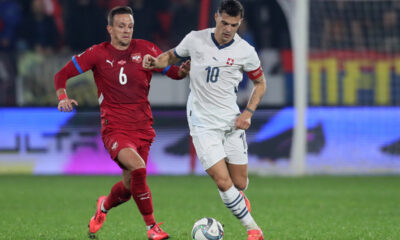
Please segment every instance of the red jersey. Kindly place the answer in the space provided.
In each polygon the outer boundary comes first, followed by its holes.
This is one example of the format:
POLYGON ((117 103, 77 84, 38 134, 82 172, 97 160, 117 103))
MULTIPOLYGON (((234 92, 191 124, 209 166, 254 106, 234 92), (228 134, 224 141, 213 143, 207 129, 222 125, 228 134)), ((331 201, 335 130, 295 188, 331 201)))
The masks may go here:
MULTIPOLYGON (((108 42, 104 42, 98 45, 94 45, 81 54, 73 56, 72 60, 55 76, 56 89, 63 87, 65 88, 66 79, 92 69, 97 88, 101 114, 102 134, 105 129, 136 130, 149 130, 152 128, 153 118, 148 97, 152 74, 152 70, 144 69, 142 66, 143 57, 148 54, 156 57, 163 52, 153 43, 139 39, 133 39, 128 49, 122 51, 115 48, 108 42), (76 68, 73 73, 71 68, 76 68)), ((179 79, 177 76, 178 67, 174 66, 163 69, 154 69, 154 71, 166 73, 170 78, 179 79)))

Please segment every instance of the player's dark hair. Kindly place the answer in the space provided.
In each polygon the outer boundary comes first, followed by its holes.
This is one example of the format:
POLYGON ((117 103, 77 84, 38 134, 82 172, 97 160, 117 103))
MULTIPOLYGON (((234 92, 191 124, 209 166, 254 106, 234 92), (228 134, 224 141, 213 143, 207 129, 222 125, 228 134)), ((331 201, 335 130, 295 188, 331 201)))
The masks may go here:
POLYGON ((219 14, 221 14, 224 12, 230 16, 233 17, 240 15, 241 18, 245 17, 244 16, 244 9, 242 5, 239 1, 235 0, 223 0, 220 5, 218 11, 219 14))
POLYGON ((108 25, 111 26, 113 25, 114 17, 115 15, 122 14, 130 14, 133 18, 133 13, 132 9, 128 6, 119 6, 115 7, 111 10, 110 11, 108 15, 108 25))

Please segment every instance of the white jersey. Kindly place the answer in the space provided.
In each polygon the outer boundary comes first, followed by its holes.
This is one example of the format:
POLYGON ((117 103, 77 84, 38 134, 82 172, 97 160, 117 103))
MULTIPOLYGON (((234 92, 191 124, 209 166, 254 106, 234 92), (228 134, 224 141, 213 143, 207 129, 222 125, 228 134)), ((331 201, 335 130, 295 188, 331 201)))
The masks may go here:
POLYGON ((243 76, 243 71, 248 72, 256 70, 260 67, 260 61, 254 48, 250 45, 237 34, 234 37, 232 41, 227 44, 220 46, 216 41, 214 37, 214 27, 199 31, 193 31, 186 35, 179 45, 175 49, 175 54, 179 57, 191 57, 191 69, 189 74, 190 80, 190 92, 187 104, 187 111, 189 126, 197 126, 209 129, 229 129, 234 126, 235 120, 240 113, 239 107, 236 102, 237 98, 236 94, 239 84, 242 80, 243 76))

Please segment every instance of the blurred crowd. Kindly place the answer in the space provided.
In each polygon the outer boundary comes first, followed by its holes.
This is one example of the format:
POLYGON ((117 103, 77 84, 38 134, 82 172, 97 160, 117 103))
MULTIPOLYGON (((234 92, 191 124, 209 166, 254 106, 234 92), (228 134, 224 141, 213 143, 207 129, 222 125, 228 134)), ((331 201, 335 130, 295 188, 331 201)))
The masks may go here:
MULTIPOLYGON (((108 36, 106 29, 106 16, 109 10, 118 5, 129 5, 134 10, 135 26, 134 38, 142 38, 155 42, 163 51, 178 44, 181 39, 190 31, 198 29, 198 23, 200 4, 200 0, 0 0, 0 51, 23 51, 29 49, 45 54, 62 51, 80 51, 94 44, 107 40, 108 36)), ((243 2, 246 12, 246 19, 249 24, 242 27, 240 33, 254 45, 261 48, 266 47, 277 47, 282 46, 288 47, 288 33, 287 28, 281 28, 285 22, 284 17, 275 1, 252 0, 243 2), (284 32, 282 37, 271 32, 284 32)), ((209 15, 210 27, 213 23, 213 15, 216 9, 210 9, 209 15)), ((218 1, 211 1, 211 7, 218 5, 218 1)))
POLYGON ((142 0, 96 0, 0 0, 0 50, 22 50, 31 49, 44 54, 61 51, 80 51, 94 44, 107 40, 108 35, 105 28, 107 24, 106 17, 108 11, 118 5, 130 5, 135 11, 135 37, 158 41, 162 46, 173 36, 168 36, 168 32, 174 23, 180 21, 182 17, 193 16, 186 19, 183 25, 188 28, 196 28, 197 20, 197 0, 173 0, 169 1, 159 0, 146 1, 142 0))
POLYGON ((313 31, 310 31, 310 43, 311 49, 320 50, 345 50, 368 51, 377 51, 383 53, 397 53, 400 49, 400 1, 396 0, 362 1, 338 1, 312 0, 310 6, 310 27, 313 31))
MULTIPOLYGON (((74 53, 78 53, 94 44, 109 40, 106 30, 107 21, 106 17, 109 10, 118 5, 127 5, 133 8, 135 18, 134 37, 152 41, 164 51, 176 46, 187 33, 199 28, 200 0, 0 0, 0 105, 46 105, 53 104, 54 94, 51 82, 52 76, 70 57, 74 53)), ((400 0, 376 0, 372 1, 348 0, 310 0, 310 12, 309 19, 310 25, 309 38, 311 51, 340 50, 365 51, 375 51, 394 54, 400 52, 400 0)), ((245 19, 242 23, 238 33, 258 50, 266 75, 283 75, 281 50, 291 49, 291 38, 295 41, 296 36, 290 36, 287 18, 278 2, 283 0, 241 0, 245 10, 245 19)), ((210 0, 208 26, 214 26, 214 15, 221 0, 210 0)), ((248 80, 245 76, 239 88, 246 88, 248 80)), ((85 89, 92 89, 92 85, 87 85, 85 89)), ((88 95, 87 99, 96 99, 88 95)), ((284 86, 291 91, 288 84, 284 86)), ((291 13, 285 12, 291 17, 291 13)))
MULTIPOLYGON (((188 32, 199 29, 200 0, 194 0, 0 0, 0 105, 48 105, 54 102, 54 94, 50 82, 54 73, 70 58, 71 54, 80 52, 94 44, 109 40, 106 30, 107 20, 106 16, 110 9, 120 5, 128 5, 133 9, 135 22, 134 31, 134 37, 152 41, 164 51, 176 46, 188 32)), ((281 49, 290 47, 289 33, 284 14, 276 1, 252 0, 242 0, 245 10, 245 18, 238 33, 258 50, 269 48, 281 49)), ((210 5, 208 11, 208 26, 214 26, 214 16, 220 1, 216 0, 210 0, 210 5)), ((246 87, 247 79, 246 77, 240 87, 246 87)), ((85 89, 91 89, 92 85, 87 85, 85 89)))

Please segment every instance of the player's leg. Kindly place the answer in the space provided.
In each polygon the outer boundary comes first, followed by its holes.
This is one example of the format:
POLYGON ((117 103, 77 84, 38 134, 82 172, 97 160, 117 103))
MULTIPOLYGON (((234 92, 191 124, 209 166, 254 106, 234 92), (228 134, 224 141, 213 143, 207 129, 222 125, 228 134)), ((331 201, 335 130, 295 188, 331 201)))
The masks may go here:
POLYGON ((118 155, 118 161, 127 169, 123 171, 124 180, 123 180, 126 185, 130 183, 131 191, 132 195, 141 214, 144 220, 148 230, 148 238, 155 240, 167 239, 170 236, 162 230, 156 222, 153 213, 153 208, 152 197, 150 189, 147 183, 147 174, 146 165, 147 159, 150 143, 144 144, 137 148, 137 151, 131 148, 126 148, 121 150, 118 155))
POLYGON ((155 225, 155 221, 153 215, 153 208, 151 198, 151 193, 149 187, 148 187, 146 178, 147 174, 146 170, 145 161, 141 157, 134 149, 130 148, 123 148, 118 154, 118 161, 124 166, 123 175, 123 180, 124 184, 130 187, 131 193, 140 211, 147 226, 155 225))
MULTIPOLYGON (((118 182, 112 187, 109 196, 100 196, 97 201, 97 206, 96 211, 94 215, 90 220, 89 225, 89 236, 94 238, 93 234, 97 232, 102 226, 106 219, 106 215, 108 211, 112 208, 117 206, 129 200, 131 196, 129 181, 127 185, 126 182, 125 177, 123 177, 123 180, 118 182)), ((114 144, 118 141, 115 139, 119 139, 124 138, 117 134, 112 134, 114 135, 103 136, 103 140, 105 144, 105 146, 108 150, 112 159, 116 160, 120 149, 115 147, 119 144, 114 144)), ((124 167, 116 161, 120 166, 123 170, 124 167)), ((123 143, 119 145, 123 147, 123 143)))
POLYGON ((231 180, 232 178, 233 183, 237 189, 241 191, 245 191, 247 189, 249 181, 248 178, 248 165, 246 164, 232 164, 228 162, 227 165, 228 170, 230 174, 231 180))
POLYGON ((227 168, 229 172, 231 178, 235 186, 239 190, 249 212, 241 221, 243 225, 247 228, 248 232, 248 239, 263 239, 263 235, 261 230, 256 223, 252 217, 250 213, 250 203, 247 198, 242 191, 247 189, 248 183, 248 169, 247 146, 245 132, 242 130, 235 130, 225 136, 224 147, 225 151, 227 155, 227 168))
POLYGON ((244 226, 248 229, 258 228, 253 219, 248 211, 244 198, 236 188, 233 183, 226 163, 226 155, 223 143, 225 137, 223 131, 213 130, 206 130, 208 131, 203 131, 199 134, 192 134, 192 137, 195 148, 200 161, 203 167, 216 184, 219 190, 220 196, 226 206, 236 218, 240 220, 244 226))
POLYGON ((247 167, 249 165, 245 164, 233 164, 227 163, 228 170, 231 178, 235 186, 245 198, 245 203, 250 213, 251 211, 251 206, 250 202, 246 196, 243 191, 247 189, 249 183, 247 167))
POLYGON ((228 158, 227 165, 229 173, 236 188, 242 191, 246 190, 249 182, 248 177, 248 166, 247 145, 245 131, 243 130, 235 130, 225 135, 224 148, 228 158))
POLYGON ((108 212, 111 208, 116 207, 123 203, 127 201, 131 198, 131 194, 130 190, 124 182, 124 180, 117 182, 112 188, 109 194, 104 201, 102 205, 102 211, 108 212))
POLYGON ((95 215, 91 219, 89 223, 89 232, 92 234, 96 233, 102 226, 106 218, 106 214, 110 209, 119 205, 129 200, 131 196, 130 191, 124 186, 123 181, 119 181, 113 186, 109 195, 107 196, 100 196, 97 201, 97 207, 95 215))
POLYGON ((245 202, 245 198, 240 192, 234 185, 231 179, 225 160, 222 160, 217 163, 205 171, 212 177, 212 178, 218 187, 221 198, 225 205, 232 213, 236 218, 240 220, 247 230, 255 229, 259 229, 257 225, 249 212, 245 202))
POLYGON ((226 191, 233 187, 233 183, 228 171, 227 166, 225 162, 225 159, 222 159, 206 170, 208 174, 214 181, 220 191, 226 191))

